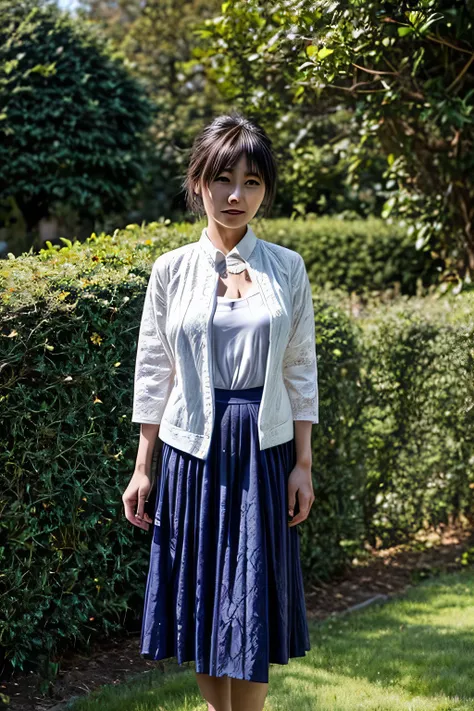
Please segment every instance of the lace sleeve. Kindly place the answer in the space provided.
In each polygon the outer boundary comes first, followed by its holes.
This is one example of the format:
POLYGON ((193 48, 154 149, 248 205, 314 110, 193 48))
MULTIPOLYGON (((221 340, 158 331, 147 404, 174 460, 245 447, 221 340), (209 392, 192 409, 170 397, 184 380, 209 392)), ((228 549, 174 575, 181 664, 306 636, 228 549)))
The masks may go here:
POLYGON ((166 292, 164 286, 164 265, 159 256, 153 265, 146 292, 140 326, 136 356, 134 383, 132 422, 151 424, 159 424, 169 396, 174 379, 175 370, 172 353, 165 333, 166 315, 166 292))
POLYGON ((292 407, 293 420, 310 420, 316 425, 319 421, 319 407, 317 361, 316 352, 314 310, 311 287, 303 258, 298 254, 293 270, 292 286, 293 292, 293 309, 292 324, 288 343, 285 350, 283 361, 283 376, 292 407))

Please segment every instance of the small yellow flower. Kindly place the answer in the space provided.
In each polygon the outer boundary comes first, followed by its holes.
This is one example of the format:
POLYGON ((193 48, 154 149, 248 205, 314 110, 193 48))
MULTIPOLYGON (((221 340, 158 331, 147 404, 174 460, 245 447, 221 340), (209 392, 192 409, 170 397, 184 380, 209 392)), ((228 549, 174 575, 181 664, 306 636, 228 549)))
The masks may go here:
POLYGON ((99 345, 101 344, 103 339, 102 338, 100 335, 95 332, 94 332, 90 338, 90 339, 95 345, 99 345))

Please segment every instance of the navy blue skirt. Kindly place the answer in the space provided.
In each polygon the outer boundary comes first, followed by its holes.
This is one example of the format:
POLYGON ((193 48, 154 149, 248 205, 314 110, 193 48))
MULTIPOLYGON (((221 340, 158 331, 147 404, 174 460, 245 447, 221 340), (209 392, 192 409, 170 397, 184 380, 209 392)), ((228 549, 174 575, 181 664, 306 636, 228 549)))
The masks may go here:
POLYGON ((235 390, 215 389, 215 423, 207 459, 203 460, 164 443, 157 485, 155 513, 141 632, 140 652, 145 658, 157 660, 175 658, 179 664, 195 660, 195 672, 267 683, 270 664, 288 664, 289 658, 305 656, 310 647, 301 567, 298 526, 288 526, 288 478, 296 461, 295 439, 260 451, 258 438, 257 419, 263 387, 235 390))

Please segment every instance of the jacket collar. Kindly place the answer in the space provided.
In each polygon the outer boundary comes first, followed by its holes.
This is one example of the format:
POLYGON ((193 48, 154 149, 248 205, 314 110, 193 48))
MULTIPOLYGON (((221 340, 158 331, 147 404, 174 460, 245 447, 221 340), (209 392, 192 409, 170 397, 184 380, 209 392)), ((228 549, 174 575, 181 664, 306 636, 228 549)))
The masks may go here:
MULTIPOLYGON (((247 225, 247 230, 245 234, 241 239, 226 255, 219 249, 215 247, 208 235, 207 228, 203 228, 198 244, 204 252, 212 266, 220 271, 224 263, 231 265, 237 265, 240 261, 248 262, 257 242, 257 238, 250 225, 247 225)), ((230 270, 235 271, 231 266, 230 270)))

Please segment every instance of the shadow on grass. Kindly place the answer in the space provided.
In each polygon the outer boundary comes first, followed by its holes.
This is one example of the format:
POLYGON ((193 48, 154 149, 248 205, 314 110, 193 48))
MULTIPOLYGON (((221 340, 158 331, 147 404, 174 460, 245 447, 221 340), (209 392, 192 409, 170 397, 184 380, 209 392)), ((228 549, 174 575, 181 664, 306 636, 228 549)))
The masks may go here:
MULTIPOLYGON (((271 665, 269 690, 264 711, 349 711, 360 710, 474 711, 474 569, 467 570, 425 581, 405 595, 370 608, 310 625, 311 649, 305 657, 292 659, 289 665, 271 665)), ((165 674, 156 670, 137 676, 118 686, 104 687, 72 706, 75 711, 207 711, 207 705, 200 695, 194 672, 194 662, 165 674)))

